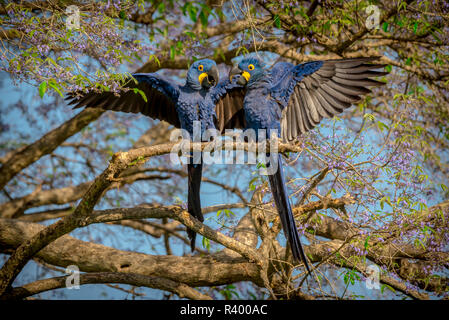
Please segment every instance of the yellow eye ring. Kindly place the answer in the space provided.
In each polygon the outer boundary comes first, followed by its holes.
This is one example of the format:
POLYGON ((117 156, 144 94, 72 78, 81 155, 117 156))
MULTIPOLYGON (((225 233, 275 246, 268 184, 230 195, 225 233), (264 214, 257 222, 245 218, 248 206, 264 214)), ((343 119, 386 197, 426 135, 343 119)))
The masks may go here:
POLYGON ((199 65, 198 68, 199 71, 203 71, 203 65, 199 65))
POLYGON ((254 65, 252 64, 251 63, 248 67, 249 70, 251 71, 255 69, 254 65))

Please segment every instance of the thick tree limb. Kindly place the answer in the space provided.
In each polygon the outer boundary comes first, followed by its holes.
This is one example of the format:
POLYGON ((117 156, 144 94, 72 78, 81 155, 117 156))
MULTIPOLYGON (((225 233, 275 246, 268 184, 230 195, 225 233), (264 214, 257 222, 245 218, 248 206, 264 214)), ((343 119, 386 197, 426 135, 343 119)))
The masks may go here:
MULTIPOLYGON (((64 267, 71 265, 77 265, 82 272, 119 272, 134 273, 148 276, 161 277, 185 283, 190 286, 211 286, 243 281, 258 281, 259 272, 257 266, 240 257, 234 258, 222 254, 199 257, 156 256, 133 252, 119 250, 102 245, 78 240, 65 234, 38 252, 36 256, 53 265, 64 267)), ((0 248, 3 252, 7 249, 15 249, 39 232, 44 229, 42 225, 10 219, 0 219, 0 248)), ((149 209, 140 208, 144 211, 149 209)), ((98 215, 97 219, 103 217, 98 215)))
MULTIPOLYGON (((181 298, 186 298, 198 300, 211 300, 211 297, 207 296, 188 286, 182 283, 159 277, 155 277, 145 276, 138 274, 114 272, 103 272, 99 273, 85 273, 79 275, 79 285, 92 284, 100 284, 115 283, 126 284, 139 287, 145 287, 167 291, 177 294, 181 298)), ((61 276, 61 277, 39 280, 14 289, 3 297, 1 299, 22 299, 43 292, 66 287, 66 283, 68 276, 61 276)))

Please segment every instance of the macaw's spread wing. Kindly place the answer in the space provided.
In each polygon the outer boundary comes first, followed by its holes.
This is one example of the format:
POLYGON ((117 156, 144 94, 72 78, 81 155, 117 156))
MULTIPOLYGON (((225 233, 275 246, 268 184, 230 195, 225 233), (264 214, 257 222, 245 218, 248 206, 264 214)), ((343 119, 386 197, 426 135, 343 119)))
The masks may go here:
POLYGON ((272 95, 283 107, 281 123, 282 136, 283 140, 292 141, 300 135, 312 129, 324 118, 330 118, 361 100, 361 96, 372 92, 366 87, 383 85, 384 83, 370 79, 387 74, 386 72, 372 71, 384 67, 384 65, 369 63, 377 58, 357 58, 309 62, 297 66, 291 67, 284 63, 285 75, 275 82, 272 88, 272 95))
POLYGON ((219 83, 217 86, 212 89, 211 96, 213 101, 216 105, 215 110, 216 114, 215 125, 217 130, 223 133, 225 129, 245 129, 246 124, 243 107, 243 102, 245 95, 245 90, 242 86, 235 84, 231 84, 228 79, 219 83))
POLYGON ((276 84, 280 84, 280 81, 285 78, 286 75, 291 73, 293 76, 292 69, 296 67, 295 66, 294 64, 287 62, 277 62, 271 69, 270 71, 271 75, 271 82, 276 85, 276 84))
POLYGON ((84 94, 75 93, 70 93, 67 98, 70 105, 74 105, 74 108, 88 107, 132 113, 141 113, 154 119, 163 120, 179 128, 180 122, 175 107, 179 94, 179 86, 171 83, 158 74, 152 73, 147 74, 132 74, 138 83, 132 79, 128 79, 124 87, 130 90, 115 94, 111 92, 91 92, 84 94), (142 94, 143 91, 145 99, 142 94))

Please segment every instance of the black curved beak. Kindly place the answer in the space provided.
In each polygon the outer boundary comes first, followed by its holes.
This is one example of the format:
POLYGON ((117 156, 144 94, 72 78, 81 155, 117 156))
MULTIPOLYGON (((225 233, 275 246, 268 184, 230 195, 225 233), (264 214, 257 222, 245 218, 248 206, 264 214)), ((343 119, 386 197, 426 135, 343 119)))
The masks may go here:
POLYGON ((229 74, 229 79, 231 83, 232 83, 234 79, 237 79, 237 84, 244 86, 247 84, 247 80, 242 75, 243 71, 239 68, 236 66, 234 66, 231 70, 229 74))
POLYGON ((207 73, 207 77, 202 81, 201 86, 206 89, 208 89, 213 86, 217 85, 219 81, 219 72, 217 67, 213 65, 207 73))

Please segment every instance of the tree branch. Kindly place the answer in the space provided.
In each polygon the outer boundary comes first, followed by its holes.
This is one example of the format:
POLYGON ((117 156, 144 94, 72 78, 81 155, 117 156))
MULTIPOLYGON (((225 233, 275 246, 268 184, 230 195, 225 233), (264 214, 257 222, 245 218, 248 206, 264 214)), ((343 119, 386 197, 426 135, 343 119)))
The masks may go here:
MULTIPOLYGON (((85 273, 79 275, 79 285, 94 284, 100 284, 115 283, 126 284, 139 287, 145 287, 167 291, 177 294, 181 298, 187 298, 197 300, 211 300, 211 297, 203 294, 185 284, 171 280, 159 277, 154 277, 131 273, 109 272, 102 272, 98 273, 85 273)), ((40 280, 13 289, 1 298, 5 300, 16 299, 22 299, 43 292, 66 287, 66 283, 68 276, 63 276, 40 280)))

